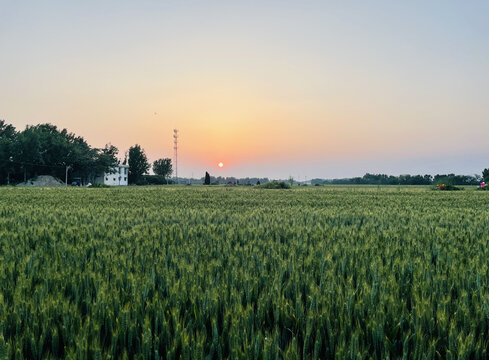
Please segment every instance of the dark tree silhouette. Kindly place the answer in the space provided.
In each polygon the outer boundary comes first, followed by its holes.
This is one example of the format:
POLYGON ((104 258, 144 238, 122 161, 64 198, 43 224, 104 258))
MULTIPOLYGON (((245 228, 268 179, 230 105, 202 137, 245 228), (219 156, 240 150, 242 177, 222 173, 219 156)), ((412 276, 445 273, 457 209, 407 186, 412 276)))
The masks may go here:
POLYGON ((489 183, 489 169, 484 169, 482 173, 483 180, 488 183, 489 183))
POLYGON ((164 159, 159 159, 153 162, 153 172, 157 175, 164 176, 162 177, 167 178, 171 175, 172 171, 172 166, 171 159, 169 158, 162 158, 164 159))
POLYGON ((137 144, 129 149, 129 158, 128 162, 129 168, 129 183, 137 183, 141 180, 143 175, 147 173, 150 167, 144 150, 137 144))
POLYGON ((15 183, 26 180, 37 175, 51 175, 61 179, 65 179, 66 167, 71 167, 67 178, 80 177, 86 182, 92 182, 100 172, 110 172, 118 162, 117 156, 118 151, 116 147, 109 144, 104 148, 100 149, 91 147, 84 138, 71 133, 65 129, 59 129, 54 125, 48 123, 28 126, 22 131, 17 132, 14 127, 0 119, 0 184, 15 183))
POLYGON ((205 176, 204 185, 210 185, 211 180, 210 177, 209 173, 207 172, 206 171, 205 176))

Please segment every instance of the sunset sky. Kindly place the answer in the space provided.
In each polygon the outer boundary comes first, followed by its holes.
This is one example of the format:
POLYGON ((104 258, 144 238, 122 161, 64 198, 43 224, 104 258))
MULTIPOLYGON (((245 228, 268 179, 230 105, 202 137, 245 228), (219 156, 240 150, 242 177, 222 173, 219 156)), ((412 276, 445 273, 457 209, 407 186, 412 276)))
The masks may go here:
POLYGON ((0 117, 22 130, 27 124, 49 122, 83 136, 95 147, 111 142, 123 153, 136 142, 145 149, 150 160, 173 156, 172 129, 180 130, 179 176, 201 177, 206 170, 217 176, 261 176, 303 179, 360 176, 366 173, 480 173, 489 163, 489 1, 450 2, 444 1, 168 1, 36 1, 0 0, 0 117))

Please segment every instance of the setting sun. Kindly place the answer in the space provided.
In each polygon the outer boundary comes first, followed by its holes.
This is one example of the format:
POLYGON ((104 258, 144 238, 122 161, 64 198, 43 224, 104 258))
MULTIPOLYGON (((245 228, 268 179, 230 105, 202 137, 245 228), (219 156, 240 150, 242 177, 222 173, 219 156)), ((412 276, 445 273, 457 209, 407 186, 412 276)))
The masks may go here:
POLYGON ((218 165, 218 167, 222 168, 224 165, 221 161, 218 165))

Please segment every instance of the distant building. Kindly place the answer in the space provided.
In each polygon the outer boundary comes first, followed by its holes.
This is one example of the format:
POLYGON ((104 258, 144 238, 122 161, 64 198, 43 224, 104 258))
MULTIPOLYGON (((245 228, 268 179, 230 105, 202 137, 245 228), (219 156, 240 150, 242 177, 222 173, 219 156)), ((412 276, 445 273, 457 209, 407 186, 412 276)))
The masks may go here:
POLYGON ((129 165, 120 165, 120 164, 115 167, 111 173, 104 173, 96 177, 95 183, 101 183, 112 186, 128 186, 128 179, 129 165))

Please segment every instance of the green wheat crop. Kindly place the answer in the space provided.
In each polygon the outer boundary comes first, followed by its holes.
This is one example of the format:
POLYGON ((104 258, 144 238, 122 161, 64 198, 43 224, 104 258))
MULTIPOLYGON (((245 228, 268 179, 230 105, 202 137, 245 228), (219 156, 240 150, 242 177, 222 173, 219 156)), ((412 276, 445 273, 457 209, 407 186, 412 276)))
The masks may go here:
POLYGON ((226 359, 425 359, 484 359, 489 358, 489 193, 470 191, 437 193, 426 188, 314 187, 277 190, 215 187, 133 187, 102 189, 0 189, 0 359, 226 359))

